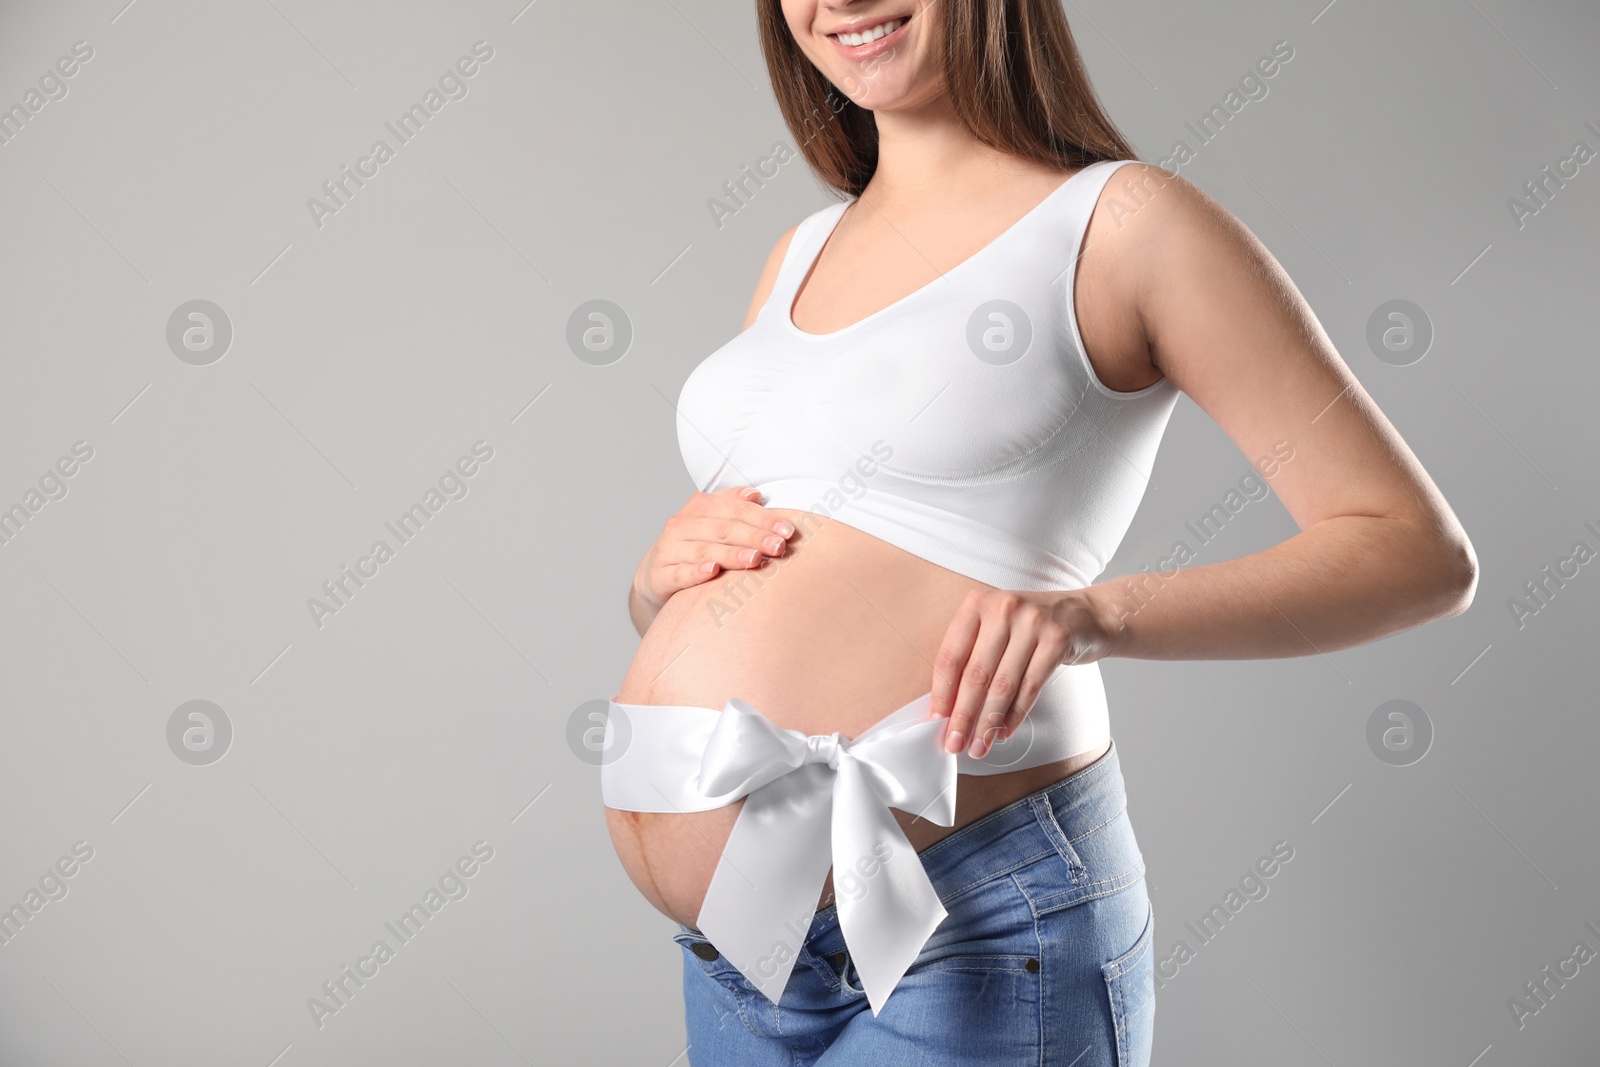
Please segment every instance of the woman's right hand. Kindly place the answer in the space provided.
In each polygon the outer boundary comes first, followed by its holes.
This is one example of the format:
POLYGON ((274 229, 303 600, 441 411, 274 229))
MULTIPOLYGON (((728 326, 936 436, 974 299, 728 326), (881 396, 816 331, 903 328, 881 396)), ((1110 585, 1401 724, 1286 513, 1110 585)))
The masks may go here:
POLYGON ((760 491, 746 485, 707 493, 695 492, 680 510, 666 520, 662 533, 643 558, 634 579, 635 592, 657 611, 674 593, 709 580, 725 569, 753 569, 766 558, 781 555, 795 530, 792 523, 767 511, 760 502, 760 491))

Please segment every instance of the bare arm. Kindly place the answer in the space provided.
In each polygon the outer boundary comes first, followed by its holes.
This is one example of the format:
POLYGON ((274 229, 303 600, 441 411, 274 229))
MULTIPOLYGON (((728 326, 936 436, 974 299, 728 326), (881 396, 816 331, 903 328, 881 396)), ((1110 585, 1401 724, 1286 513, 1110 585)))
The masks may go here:
MULTIPOLYGON (((656 551, 656 544, 652 544, 645 554, 635 572, 628 596, 629 617, 637 632, 642 636, 653 622, 664 604, 642 591, 641 581, 652 565, 656 551)), ((788 247, 798 226, 792 227, 781 236, 771 251, 760 276, 744 321, 744 329, 750 329, 760 309, 770 294, 788 247)))
POLYGON ((1456 517, 1420 463, 1350 371, 1286 272, 1242 223, 1191 183, 1153 166, 1132 164, 1147 202, 1104 231, 1104 259, 1115 286, 1136 305, 1153 363, 1216 422, 1250 460, 1293 452, 1271 475, 1271 484, 1301 531, 1272 548, 1233 560, 1192 567, 1175 558, 1160 571, 1116 578, 1087 588, 1064 613, 1078 612, 1079 632, 1098 632, 1097 646, 1068 652, 1155 659, 1289 657, 1346 648, 1463 611, 1471 604, 1477 580, 1477 556, 1456 517))
POLYGON ((1200 406, 1252 461, 1267 460, 1265 473, 1301 531, 1270 549, 1201 567, 1176 554, 1162 568, 1067 591, 973 590, 953 618, 935 660, 932 714, 950 716, 945 748, 983 757, 995 736, 1010 736, 1028 713, 1055 667, 1113 656, 1153 659, 1254 659, 1310 655, 1354 646, 1467 609, 1478 581, 1475 553, 1461 526, 1420 463, 1351 373, 1285 271, 1242 223, 1190 183, 1157 167, 1135 163, 1118 171, 1116 195, 1102 198, 1092 217, 1076 280, 1091 279, 1109 363, 1144 376, 1157 369, 1200 406))

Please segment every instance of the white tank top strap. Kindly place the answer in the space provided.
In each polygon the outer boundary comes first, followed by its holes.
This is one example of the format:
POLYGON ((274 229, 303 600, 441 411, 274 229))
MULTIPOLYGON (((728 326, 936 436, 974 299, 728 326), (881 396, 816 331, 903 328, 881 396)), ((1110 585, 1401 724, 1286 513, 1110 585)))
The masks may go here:
POLYGON ((854 198, 825 206, 802 219, 797 226, 785 253, 771 291, 761 310, 762 315, 775 308, 778 315, 788 315, 807 271, 815 261, 837 218, 854 198))

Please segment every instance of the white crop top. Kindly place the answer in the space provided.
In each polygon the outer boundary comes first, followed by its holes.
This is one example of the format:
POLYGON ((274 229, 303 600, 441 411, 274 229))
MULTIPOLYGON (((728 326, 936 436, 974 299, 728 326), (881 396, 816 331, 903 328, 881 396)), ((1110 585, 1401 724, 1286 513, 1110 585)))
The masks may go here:
POLYGON ((1039 591, 1081 588, 1094 582, 1120 543, 1137 509, 1178 391, 1166 378, 1135 392, 1117 392, 1101 383, 1084 354, 1073 302, 1075 269, 1087 225, 1103 187, 1126 159, 1082 167, 991 243, 932 282, 842 330, 815 335, 796 328, 790 314, 797 291, 852 198, 821 209, 799 223, 771 291, 753 324, 702 361, 686 379, 678 401, 677 436, 685 466, 701 492, 748 484, 761 490, 765 506, 820 512, 959 574, 998 588, 1039 591))

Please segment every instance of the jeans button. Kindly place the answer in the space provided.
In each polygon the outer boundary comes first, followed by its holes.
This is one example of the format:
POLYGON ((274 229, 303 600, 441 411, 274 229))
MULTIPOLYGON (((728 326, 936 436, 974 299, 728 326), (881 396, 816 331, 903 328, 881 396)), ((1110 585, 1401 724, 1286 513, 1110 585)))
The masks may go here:
POLYGON ((719 951, 709 942, 701 941, 697 941, 691 947, 691 951, 698 957, 706 961, 711 961, 717 959, 719 955, 719 951))
POLYGON ((840 968, 844 967, 847 960, 846 954, 842 951, 834 954, 830 957, 835 966, 840 968))
POLYGON ((1040 969, 1040 963, 1038 959, 1034 958, 1028 958, 1025 963, 1025 969, 1031 973, 1037 973, 1040 969))

